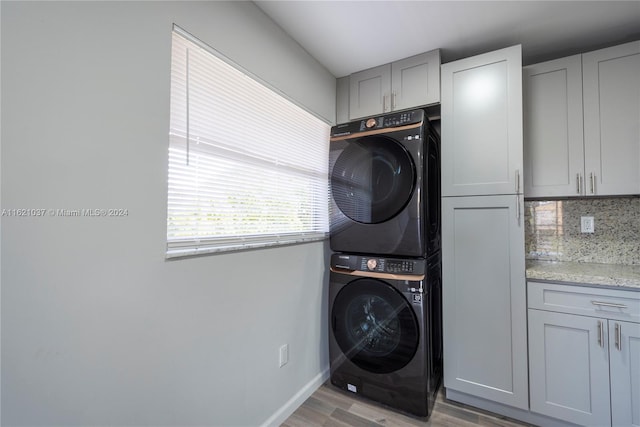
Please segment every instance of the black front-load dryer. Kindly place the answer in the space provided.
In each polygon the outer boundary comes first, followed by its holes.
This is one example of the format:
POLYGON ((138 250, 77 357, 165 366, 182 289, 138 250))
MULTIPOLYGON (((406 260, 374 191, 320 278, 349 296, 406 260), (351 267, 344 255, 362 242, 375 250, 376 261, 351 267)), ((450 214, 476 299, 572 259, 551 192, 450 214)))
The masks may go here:
POLYGON ((339 388, 373 400, 413 416, 424 418, 430 415, 442 375, 441 291, 440 258, 439 253, 428 260, 372 257, 342 254, 332 254, 329 293, 330 320, 329 343, 331 383, 339 388))
POLYGON ((431 126, 423 110, 400 112, 334 126, 331 131, 329 168, 330 182, 330 243, 332 251, 339 252, 396 256, 401 257, 427 257, 440 250, 440 144, 438 135, 431 126))

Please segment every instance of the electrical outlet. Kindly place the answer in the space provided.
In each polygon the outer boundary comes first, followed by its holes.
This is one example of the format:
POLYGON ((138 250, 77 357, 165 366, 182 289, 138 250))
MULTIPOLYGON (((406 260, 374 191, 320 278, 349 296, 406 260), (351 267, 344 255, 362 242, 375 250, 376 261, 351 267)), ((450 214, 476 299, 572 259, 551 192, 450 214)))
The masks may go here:
POLYGON ((287 364, 289 359, 289 355, 288 344, 285 344, 280 347, 279 352, 279 366, 282 367, 287 364))
POLYGON ((581 219, 581 232, 584 233, 594 233, 595 226, 594 221, 594 217, 592 216, 582 216, 581 219))

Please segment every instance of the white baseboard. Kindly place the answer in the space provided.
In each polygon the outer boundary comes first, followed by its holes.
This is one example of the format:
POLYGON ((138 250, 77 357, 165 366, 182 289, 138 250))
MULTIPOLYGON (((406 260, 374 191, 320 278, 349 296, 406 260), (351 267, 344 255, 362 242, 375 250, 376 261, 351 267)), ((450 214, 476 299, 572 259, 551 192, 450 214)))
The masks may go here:
POLYGON ((270 417, 263 423, 261 427, 274 427, 279 426, 309 397, 329 378, 330 374, 329 367, 320 373, 304 386, 288 401, 270 417))

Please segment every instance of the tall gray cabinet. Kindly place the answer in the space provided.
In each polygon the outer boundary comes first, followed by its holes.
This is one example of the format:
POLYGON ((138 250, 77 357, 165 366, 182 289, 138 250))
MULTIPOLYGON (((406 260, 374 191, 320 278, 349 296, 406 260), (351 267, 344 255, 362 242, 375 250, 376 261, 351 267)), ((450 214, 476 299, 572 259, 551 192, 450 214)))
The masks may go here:
POLYGON ((449 398, 452 391, 522 409, 528 409, 527 343, 522 180, 522 56, 520 45, 445 64, 441 68, 442 182, 444 383, 449 398))

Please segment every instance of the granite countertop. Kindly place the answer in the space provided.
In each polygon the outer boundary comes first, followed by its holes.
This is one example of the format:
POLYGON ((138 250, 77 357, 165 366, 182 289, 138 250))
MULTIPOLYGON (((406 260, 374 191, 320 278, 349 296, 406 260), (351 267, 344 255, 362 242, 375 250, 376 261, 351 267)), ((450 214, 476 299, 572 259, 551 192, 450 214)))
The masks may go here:
POLYGON ((624 287, 640 291, 640 265, 629 265, 565 262, 526 260, 526 279, 533 279, 598 285, 624 287))

